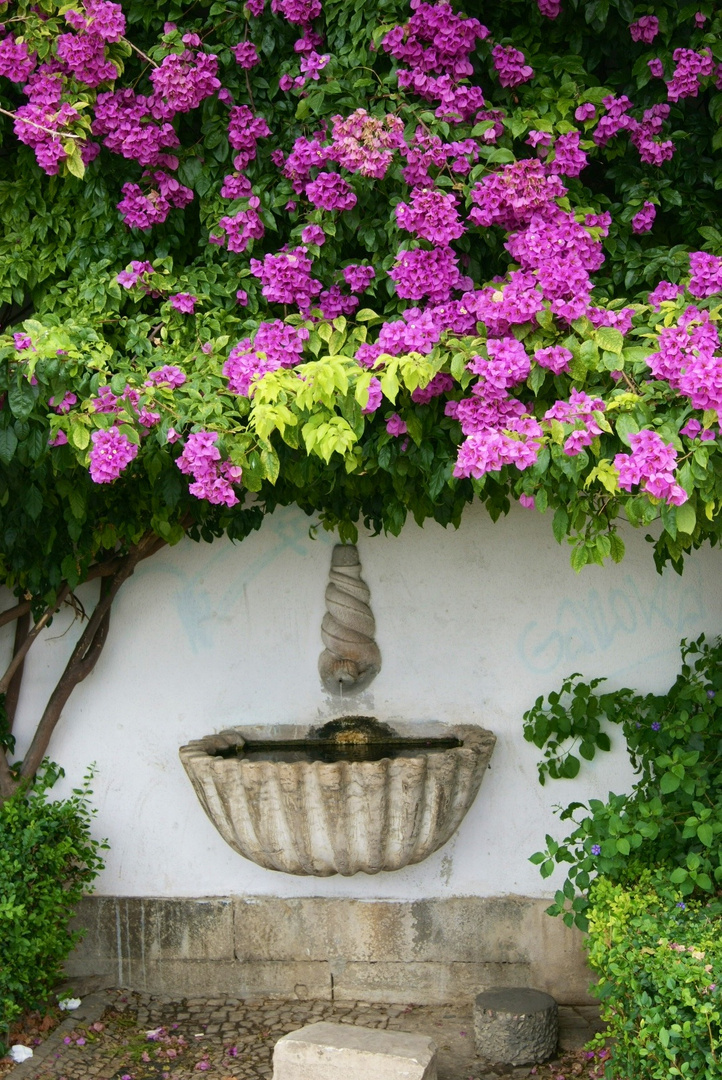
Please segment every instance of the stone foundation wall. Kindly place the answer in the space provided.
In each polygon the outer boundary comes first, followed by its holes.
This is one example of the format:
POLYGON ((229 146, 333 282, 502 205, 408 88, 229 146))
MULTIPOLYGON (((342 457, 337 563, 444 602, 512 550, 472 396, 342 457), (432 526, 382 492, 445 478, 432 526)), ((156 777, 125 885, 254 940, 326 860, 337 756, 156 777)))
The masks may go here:
POLYGON ((268 897, 170 898, 94 897, 82 900, 75 925, 86 929, 85 939, 67 961, 69 976, 104 975, 120 986, 174 996, 290 997, 428 1004, 468 1000, 490 986, 528 986, 548 992, 561 1004, 587 1004, 591 974, 585 963, 581 935, 546 915, 547 900, 516 896, 432 898, 405 902, 318 897, 281 899, 268 897))

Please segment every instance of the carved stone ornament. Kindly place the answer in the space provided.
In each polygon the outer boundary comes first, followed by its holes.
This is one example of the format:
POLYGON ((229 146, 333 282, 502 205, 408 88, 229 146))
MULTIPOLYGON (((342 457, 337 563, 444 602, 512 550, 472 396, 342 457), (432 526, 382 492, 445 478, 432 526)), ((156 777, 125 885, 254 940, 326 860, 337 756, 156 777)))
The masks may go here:
POLYGON ((375 621, 369 604, 370 590, 361 577, 361 567, 356 546, 349 544, 334 546, 328 584, 325 595, 327 611, 322 621, 321 634, 325 647, 319 658, 319 671, 323 685, 329 693, 344 696, 358 692, 368 686, 381 668, 381 656, 374 639, 375 621))
MULTIPOLYGON (((476 726, 413 725, 406 726, 416 737, 404 739, 394 732, 396 748, 406 740, 412 748, 373 760, 273 760, 251 753, 254 738, 269 734, 261 729, 233 728, 181 747, 179 755, 204 809, 226 842, 243 856, 268 869, 299 875, 330 876, 395 870, 423 860, 447 842, 458 827, 477 794, 496 742, 494 734, 476 726), (420 735, 442 735, 449 749, 426 751, 419 749, 420 735)), ((284 729, 297 736, 300 729, 288 727, 284 729)))

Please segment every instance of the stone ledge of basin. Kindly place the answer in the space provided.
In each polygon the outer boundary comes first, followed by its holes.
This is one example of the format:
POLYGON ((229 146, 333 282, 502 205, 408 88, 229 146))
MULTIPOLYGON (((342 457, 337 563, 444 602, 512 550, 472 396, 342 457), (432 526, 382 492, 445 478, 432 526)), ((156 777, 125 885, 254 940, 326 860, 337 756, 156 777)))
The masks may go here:
MULTIPOLYGON (((180 757, 202 807, 224 840, 238 853, 265 868, 295 875, 321 877, 396 870, 422 861, 447 842, 459 826, 478 793, 497 739, 493 733, 477 725, 430 723, 403 726, 420 738, 436 735, 456 736, 462 744, 430 756, 420 749, 418 754, 374 761, 315 761, 275 762, 214 756, 214 751, 256 736, 258 730, 268 739, 269 728, 241 726, 194 741, 180 748, 180 757)), ((276 737, 285 735, 281 726, 275 728, 276 737)), ((397 734, 406 737, 400 725, 396 725, 397 734)))

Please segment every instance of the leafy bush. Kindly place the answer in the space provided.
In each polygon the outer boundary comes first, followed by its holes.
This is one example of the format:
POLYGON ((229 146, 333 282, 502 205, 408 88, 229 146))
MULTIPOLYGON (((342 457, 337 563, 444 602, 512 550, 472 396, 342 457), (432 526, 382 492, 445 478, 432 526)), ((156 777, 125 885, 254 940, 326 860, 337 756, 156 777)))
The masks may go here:
POLYGON ((61 973, 63 962, 82 934, 67 928, 76 904, 104 865, 99 851, 107 846, 91 837, 90 827, 93 814, 88 805, 91 773, 87 775, 82 788, 76 789, 68 800, 50 801, 48 792, 63 771, 48 763, 32 788, 18 792, 0 806, 0 1054, 3 1037, 13 1019, 24 1009, 42 1007, 61 973))
POLYGON ((570 863, 567 879, 549 911, 553 914, 564 913, 564 921, 587 929, 588 891, 594 877, 601 874, 612 882, 632 882, 644 868, 663 870, 662 877, 683 896, 711 894, 722 881, 722 773, 718 765, 722 748, 722 642, 706 643, 703 635, 695 643, 682 642, 682 670, 667 695, 640 695, 626 688, 600 695, 596 689, 602 679, 583 684, 577 674, 566 680, 560 691, 539 699, 525 715, 525 738, 546 751, 539 778, 576 776, 581 758, 592 759, 597 749, 608 750, 612 744, 604 727, 610 723, 621 725, 631 759, 639 777, 630 794, 609 794, 607 801, 592 799, 587 804, 574 802, 561 812, 561 820, 575 822, 576 829, 560 843, 547 836, 547 849, 532 856, 544 877, 550 876, 556 864, 570 863))
POLYGON ((680 899, 669 886, 666 874, 644 871, 637 884, 627 886, 599 877, 591 888, 589 962, 600 977, 596 989, 607 1030, 599 1039, 613 1038, 605 1075, 620 1080, 666 1080, 671 1076, 711 1080, 720 1076, 720 1056, 722 1052, 722 903, 680 899))

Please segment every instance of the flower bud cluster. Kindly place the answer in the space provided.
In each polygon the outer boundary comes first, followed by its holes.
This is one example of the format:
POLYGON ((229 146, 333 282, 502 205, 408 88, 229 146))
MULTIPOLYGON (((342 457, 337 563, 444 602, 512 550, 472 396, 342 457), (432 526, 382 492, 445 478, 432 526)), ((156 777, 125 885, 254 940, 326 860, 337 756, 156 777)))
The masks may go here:
POLYGON ((690 256, 691 279, 688 287, 691 295, 701 299, 722 292, 722 258, 703 252, 692 252, 690 256))
POLYGON ((525 58, 522 52, 510 46, 495 45, 492 50, 492 57, 494 66, 498 74, 501 87, 514 87, 533 78, 533 68, 525 63, 525 58))
POLYGON ((530 360, 523 345, 512 336, 487 341, 488 358, 474 356, 467 367, 482 378, 472 388, 473 397, 456 402, 446 402, 445 414, 458 420, 466 437, 459 449, 454 476, 481 478, 485 473, 501 469, 504 465, 512 464, 522 471, 536 462, 541 445, 542 429, 538 422, 528 414, 526 407, 522 402, 510 396, 509 391, 527 378, 530 368, 530 360))
POLYGON ((259 139, 269 136, 271 132, 265 119, 260 116, 256 116, 247 105, 232 107, 230 111, 228 134, 229 143, 238 152, 234 158, 234 168, 241 172, 257 157, 257 143, 259 139))
POLYGON ((357 198, 349 182, 338 173, 322 171, 318 173, 316 179, 306 185, 305 190, 306 195, 312 204, 320 209, 329 210, 344 210, 349 209, 356 205, 357 198))
POLYGON ((713 56, 708 52, 699 53, 692 49, 678 48, 673 51, 673 58, 675 66, 672 78, 667 84, 669 101, 676 102, 683 98, 698 96, 700 85, 699 78, 713 75, 715 70, 713 56))
POLYGON ((654 222, 656 215, 656 206, 649 201, 645 201, 642 209, 635 215, 631 218, 632 231, 637 234, 650 231, 654 222))
POLYGON ((219 222, 219 227, 226 235, 226 242, 228 250, 232 252, 241 253, 246 250, 251 240, 263 238, 265 230, 256 208, 260 205, 260 200, 256 197, 250 197, 248 209, 238 211, 235 215, 222 217, 219 222))
POLYGON ((431 250, 417 249, 409 251, 399 250, 393 267, 387 274, 395 282, 397 295, 403 299, 419 300, 427 297, 433 302, 443 302, 450 299, 453 290, 471 288, 471 280, 461 275, 458 264, 458 257, 450 246, 438 246, 431 250))
POLYGON ((628 132, 632 143, 638 151, 643 163, 661 166, 664 161, 671 159, 674 153, 674 144, 670 141, 660 141, 657 137, 661 131, 664 121, 669 115, 669 106, 662 104, 655 105, 644 111, 641 122, 629 114, 629 109, 633 106, 631 101, 625 94, 617 98, 612 94, 601 101, 607 113, 600 118, 593 136, 595 143, 603 148, 614 135, 623 130, 628 132))
POLYGON ((634 23, 630 24, 629 29, 632 40, 636 42, 642 42, 649 45, 659 33, 659 21, 657 17, 648 15, 642 17, 634 23))

